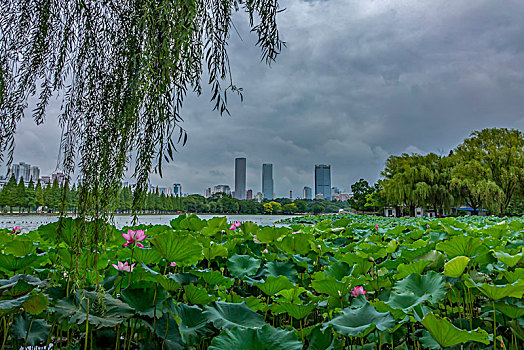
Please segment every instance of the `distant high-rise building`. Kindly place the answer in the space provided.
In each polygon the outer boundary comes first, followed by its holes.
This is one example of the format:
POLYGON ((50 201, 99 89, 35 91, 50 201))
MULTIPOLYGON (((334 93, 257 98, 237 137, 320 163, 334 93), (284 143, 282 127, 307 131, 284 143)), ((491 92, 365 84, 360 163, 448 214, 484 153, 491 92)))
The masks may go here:
POLYGON ((308 187, 309 186, 305 186, 303 189, 303 198, 306 199, 312 199, 312 188, 308 187))
POLYGON ((331 182, 330 165, 320 164, 322 165, 315 165, 315 197, 322 193, 322 198, 326 200, 331 200, 331 182))
POLYGON ((250 189, 246 191, 246 199, 248 200, 252 200, 253 198, 253 191, 250 189))
POLYGON ((204 191, 204 197, 206 198, 210 198, 212 195, 212 191, 210 187, 208 188, 204 191))
POLYGON ((175 183, 173 186, 173 192, 175 197, 182 197, 182 185, 179 183, 175 183))
POLYGON ((63 186, 65 184, 67 176, 64 173, 60 172, 56 172, 51 175, 51 181, 52 183, 56 180, 58 183, 59 184, 63 186))
POLYGON ((34 181, 36 183, 40 177, 40 170, 38 166, 31 166, 30 171, 30 179, 27 180, 33 179, 33 183, 34 181))
POLYGON ((235 158, 235 198, 241 200, 245 199, 246 191, 246 158, 235 158))
MULTIPOLYGON (((19 164, 13 164, 13 165, 10 170, 7 178, 10 178, 11 176, 15 176, 16 181, 19 181, 21 177, 22 179, 23 177, 24 182, 29 182, 32 174, 31 169, 32 169, 31 165, 24 162, 20 162, 19 164)), ((38 173, 39 175, 39 171, 38 169, 38 173)))
POLYGON ((43 176, 40 178, 41 184, 44 188, 45 187, 49 185, 50 185, 51 181, 51 177, 49 176, 43 176))
POLYGON ((274 193, 273 171, 273 165, 271 164, 263 164, 262 169, 262 192, 265 199, 271 200, 275 197, 273 197, 274 193))
POLYGON ((337 195, 341 193, 338 187, 331 187, 331 194, 333 195, 337 194, 337 195))
POLYGON ((227 195, 231 195, 231 190, 229 185, 215 185, 213 189, 213 194, 218 193, 224 193, 227 195))
POLYGON ((262 202, 263 198, 263 196, 262 192, 257 192, 256 197, 255 195, 255 199, 259 202, 262 202))

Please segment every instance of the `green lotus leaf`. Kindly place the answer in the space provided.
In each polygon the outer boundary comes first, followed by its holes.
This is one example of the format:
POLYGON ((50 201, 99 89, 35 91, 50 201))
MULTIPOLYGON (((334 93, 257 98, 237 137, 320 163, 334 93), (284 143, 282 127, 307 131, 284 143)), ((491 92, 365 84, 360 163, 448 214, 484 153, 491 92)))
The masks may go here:
POLYGON ((426 266, 430 265, 432 263, 429 261, 424 260, 420 260, 409 264, 404 264, 402 263, 398 266, 397 271, 397 275, 396 273, 395 277, 397 280, 402 279, 414 273, 418 274, 422 274, 426 266))
POLYGON ((190 273, 179 273, 175 274, 169 274, 165 276, 168 278, 173 279, 173 280, 181 285, 186 285, 194 283, 198 280, 198 277, 190 273))
POLYGON ((241 279, 252 276, 256 274, 261 264, 261 260, 255 259, 248 255, 234 255, 229 258, 229 260, 227 264, 228 270, 233 277, 241 279))
POLYGON ((276 245, 285 252, 293 255, 297 254, 305 256, 311 251, 310 243, 314 238, 312 235, 303 233, 298 233, 294 235, 288 235, 283 238, 281 242, 275 242, 276 245))
POLYGON ((266 309, 266 305, 262 302, 262 300, 258 298, 253 296, 247 297, 242 297, 235 293, 233 293, 229 295, 231 297, 227 299, 228 302, 235 303, 240 303, 244 302, 248 308, 249 308, 254 311, 259 311, 264 310, 266 309))
POLYGON ((389 312, 383 313, 378 312, 374 307, 368 304, 366 304, 359 309, 355 309, 347 308, 342 310, 342 314, 336 317, 330 321, 323 324, 323 330, 330 326, 337 332, 345 336, 353 336, 364 337, 376 328, 381 331, 390 330, 395 324, 393 316, 389 312))
POLYGON ((336 280, 340 281, 345 277, 350 275, 351 271, 351 269, 349 265, 343 262, 337 262, 339 263, 334 263, 328 266, 324 271, 325 275, 335 277, 336 280))
POLYGON ((284 303, 274 304, 271 306, 271 310, 278 314, 281 313, 287 313, 292 317, 298 320, 302 319, 309 315, 316 307, 316 305, 312 303, 304 305, 305 304, 298 304, 286 302, 282 302, 284 303))
POLYGON ((223 330, 219 335, 212 340, 209 350, 229 350, 233 349, 238 350, 302 350, 302 343, 298 341, 293 331, 287 331, 275 328, 265 324, 261 329, 250 329, 236 328, 231 330, 227 329, 223 330))
POLYGON ((504 276, 509 283, 513 283, 520 279, 523 279, 524 281, 524 268, 517 268, 513 271, 508 271, 506 270, 502 271, 503 276, 504 276))
POLYGON ((493 255, 497 258, 497 260, 502 262, 509 267, 512 267, 519 263, 520 259, 521 261, 524 255, 524 252, 519 253, 515 255, 512 255, 505 252, 495 251, 493 251, 493 255))
POLYGON ((9 254, 0 253, 0 268, 9 271, 18 271, 23 270, 33 263, 37 259, 36 255, 32 254, 21 257, 9 254))
POLYGON ((141 248, 135 248, 133 253, 131 249, 122 249, 119 255, 122 260, 130 259, 132 253, 133 255, 133 261, 135 262, 147 264, 152 264, 157 263, 161 260, 162 256, 157 249, 141 248))
POLYGON ((152 238, 151 242, 156 250, 157 250, 167 262, 176 262, 177 266, 183 266, 196 265, 203 257, 202 247, 198 240, 192 236, 183 234, 179 232, 164 232, 152 238))
POLYGON ((32 254, 36 253, 36 247, 32 241, 23 239, 16 239, 6 243, 4 249, 4 253, 13 255, 17 257, 21 257, 32 254))
POLYGON ((418 338, 418 339, 423 347, 429 349, 442 349, 442 348, 439 343, 435 340, 429 332, 425 330, 422 331, 422 336, 418 338))
POLYGON ((181 335, 177 321, 171 314, 166 313, 160 318, 155 320, 155 322, 143 322, 156 337, 151 341, 143 345, 147 348, 154 349, 179 350, 185 350, 184 342, 181 335))
POLYGON ((20 339, 25 341, 27 338, 27 345, 34 346, 47 340, 51 327, 44 319, 33 319, 29 316, 23 315, 17 315, 11 328, 13 334, 15 338, 20 339))
POLYGON ((436 250, 442 251, 446 254, 448 258, 453 258, 457 256, 461 256, 472 257, 475 253, 478 248, 482 245, 482 241, 480 238, 460 235, 454 237, 447 241, 441 242, 436 245, 436 250))
POLYGON ((448 277, 451 277, 456 278, 460 277, 463 273, 470 260, 471 259, 465 256, 458 256, 448 261, 444 266, 444 275, 448 277))
POLYGON ((10 311, 15 308, 19 308, 29 297, 31 295, 26 295, 15 299, 1 300, 0 301, 0 315, 6 314, 10 311))
POLYGON ((208 325, 208 321, 200 307, 196 306, 191 306, 183 304, 179 304, 174 307, 181 321, 179 325, 179 330, 186 345, 191 346, 199 343, 204 336, 211 331, 208 325))
POLYGON ((276 227, 266 226, 261 229, 260 229, 256 235, 259 242, 264 243, 270 243, 275 241, 289 232, 289 229, 284 227, 276 227))
POLYGON ((509 299, 505 301, 507 302, 499 302, 495 303, 495 308, 502 313, 510 318, 515 319, 519 319, 523 317, 524 317, 524 305, 519 301, 509 300, 509 299))
POLYGON ((168 292, 160 286, 145 282, 136 283, 121 291, 121 296, 122 300, 137 311, 139 315, 152 317, 161 317, 163 309, 161 305, 169 296, 168 292), (156 311, 156 316, 155 315, 155 309, 156 311))
POLYGON ((436 304, 444 298, 446 292, 444 288, 445 284, 441 275, 431 271, 424 275, 412 274, 406 278, 397 282, 393 288, 395 292, 400 295, 407 294, 412 294, 419 298, 423 298, 427 295, 429 303, 436 304))
POLYGON ((208 294, 206 289, 197 287, 197 286, 190 284, 188 285, 184 285, 184 299, 191 304, 198 305, 205 305, 211 303, 214 299, 214 297, 208 294))
POLYGON ((23 281, 32 286, 35 287, 35 286, 42 287, 46 285, 46 282, 39 279, 39 278, 30 275, 26 275, 18 274, 6 280, 0 280, 0 291, 2 291, 14 287, 19 281, 23 281))
POLYGON ((322 331, 320 324, 312 330, 308 350, 332 350, 334 347, 334 338, 331 330, 322 331))
POLYGON ((469 287, 476 287, 485 295, 489 298, 493 300, 498 300, 502 298, 507 297, 522 298, 524 291, 524 280, 518 280, 512 284, 500 285, 494 285, 486 283, 475 283, 470 279, 466 279, 465 284, 469 287))
POLYGON ((256 312, 248 308, 245 303, 236 303, 216 302, 209 306, 205 306, 204 313, 209 321, 212 322, 215 327, 220 329, 225 328, 232 328, 236 327, 243 328, 260 328, 265 325, 264 317, 256 312))
POLYGON ((443 347, 448 347, 463 343, 470 341, 480 342, 487 345, 490 345, 490 339, 488 334, 485 330, 477 329, 470 331, 463 330, 456 327, 445 318, 441 318, 430 312, 424 318, 421 322, 430 333, 435 340, 443 347))
POLYGON ((416 295, 411 293, 402 293, 400 294, 396 293, 392 293, 389 300, 385 303, 394 309, 402 309, 406 313, 412 308, 429 300, 430 295, 425 294, 421 296, 416 295))
POLYGON ((278 292, 277 295, 281 296, 287 301, 293 303, 298 302, 300 294, 301 294, 307 291, 305 288, 296 286, 293 288, 289 289, 285 289, 278 292))
POLYGON ((264 282, 258 282, 253 285, 257 287, 265 294, 269 296, 273 296, 285 289, 289 289, 294 287, 293 283, 288 280, 285 276, 274 277, 273 275, 268 276, 264 282))
POLYGON ((229 278, 223 276, 220 271, 206 270, 201 270, 197 271, 193 270, 191 273, 202 278, 204 282, 210 285, 220 285, 224 286, 228 288, 232 286, 234 282, 233 279, 229 278))
POLYGON ((264 273, 267 277, 270 275, 276 277, 281 276, 285 276, 288 280, 292 282, 296 282, 297 276, 297 271, 293 263, 276 261, 273 261, 266 264, 265 267, 264 273))
MULTIPOLYGON (((322 279, 316 279, 312 281, 312 285, 313 289, 319 293, 326 294, 333 297, 339 297, 343 295, 347 294, 348 290, 350 286, 348 283, 344 283, 336 280, 334 276, 326 276, 322 279)), ((319 274, 315 276, 320 276, 319 274)))
POLYGON ((135 310, 125 303, 112 297, 111 295, 94 292, 88 292, 84 290, 79 290, 72 296, 59 300, 54 308, 60 319, 67 319, 69 324, 74 324, 83 325, 88 318, 89 325, 95 328, 112 327, 116 326, 135 314, 135 310), (88 304, 89 299, 89 317, 87 314, 88 304), (103 309, 101 306, 103 303, 103 309))
POLYGON ((172 278, 170 278, 171 275, 163 276, 165 275, 157 275, 156 277, 156 281, 166 290, 170 292, 173 292, 178 290, 181 286, 181 285, 172 278))
POLYGON ((414 259, 415 262, 422 260, 431 262, 430 263, 430 264, 426 266, 426 270, 428 270, 441 271, 441 270, 444 265, 445 257, 444 259, 444 254, 438 251, 434 250, 430 250, 430 251, 414 259))
POLYGON ((43 312, 47 306, 48 304, 49 297, 43 294, 35 294, 30 296, 29 297, 29 298, 22 303, 22 306, 26 312, 32 315, 37 315, 43 312))
POLYGON ((366 275, 372 267, 373 263, 367 259, 362 259, 354 265, 351 274, 351 276, 356 277, 363 276, 361 275, 366 275))
POLYGON ((217 257, 227 257, 228 255, 228 249, 222 245, 220 244, 215 244, 213 245, 212 245, 208 248, 203 248, 203 256, 209 261, 214 259, 217 257))

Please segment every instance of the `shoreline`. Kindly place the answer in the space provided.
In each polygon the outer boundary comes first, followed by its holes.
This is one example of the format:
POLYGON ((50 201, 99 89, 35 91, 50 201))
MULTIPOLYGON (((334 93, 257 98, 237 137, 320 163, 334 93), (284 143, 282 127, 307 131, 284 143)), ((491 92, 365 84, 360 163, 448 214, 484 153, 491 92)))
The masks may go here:
MULTIPOLYGON (((197 213, 184 212, 180 213, 146 213, 138 214, 139 218, 141 216, 153 215, 154 216, 175 216, 187 214, 204 215, 241 216, 251 215, 256 216, 301 216, 312 215, 307 213, 289 214, 257 214, 235 213, 197 213)), ((57 217, 60 215, 57 213, 0 213, 0 216, 52 216, 57 217)), ((133 216, 133 213, 115 213, 114 216, 133 216)), ((70 213, 65 216, 76 216, 76 214, 70 213)))

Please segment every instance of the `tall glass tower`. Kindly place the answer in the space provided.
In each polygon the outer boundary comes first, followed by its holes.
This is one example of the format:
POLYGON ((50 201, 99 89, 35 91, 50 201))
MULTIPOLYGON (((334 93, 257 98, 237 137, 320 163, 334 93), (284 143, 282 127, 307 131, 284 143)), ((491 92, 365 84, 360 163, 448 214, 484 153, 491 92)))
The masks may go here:
POLYGON ((235 198, 241 200, 245 200, 246 192, 246 158, 235 158, 235 198))
POLYGON ((272 200, 273 198, 274 189, 273 184, 273 165, 271 164, 263 164, 262 167, 262 191, 264 198, 265 199, 272 200))
POLYGON ((315 196, 321 194, 323 199, 327 200, 331 200, 331 182, 330 169, 330 165, 320 164, 322 165, 315 165, 315 196))

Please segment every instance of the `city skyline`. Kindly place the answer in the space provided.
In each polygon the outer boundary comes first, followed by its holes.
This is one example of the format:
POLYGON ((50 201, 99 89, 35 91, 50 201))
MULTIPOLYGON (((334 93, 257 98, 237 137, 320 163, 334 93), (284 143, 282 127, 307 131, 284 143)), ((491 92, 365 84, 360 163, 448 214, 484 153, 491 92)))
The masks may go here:
MULTIPOLYGON (((332 164, 332 183, 344 190, 361 178, 376 183, 387 156, 407 152, 446 154, 473 131, 489 127, 524 128, 524 101, 520 93, 524 88, 521 73, 524 69, 524 48, 521 44, 524 30, 521 18, 524 8, 523 1, 507 1, 502 7, 495 2, 447 2, 439 0, 428 2, 408 1, 401 3, 390 2, 320 1, 283 0, 279 3, 287 10, 279 14, 281 36, 288 44, 271 68, 259 62, 260 51, 245 19, 234 22, 239 35, 231 35, 229 56, 235 86, 243 88, 243 103, 235 95, 228 96, 230 116, 220 117, 209 102, 211 95, 207 88, 199 98, 189 94, 180 115, 185 119, 181 126, 189 133, 186 147, 178 146, 172 163, 162 165, 163 179, 153 174, 150 182, 166 188, 176 181, 183 184, 185 193, 202 193, 204 187, 222 183, 234 184, 233 158, 247 156, 246 189, 261 189, 260 163, 272 163, 274 168, 274 186, 277 197, 287 197, 290 190, 298 194, 306 186, 314 186, 314 180, 311 169, 314 164, 332 164), (318 30, 320 22, 327 25, 318 30)), ((36 126, 30 114, 36 108, 35 99, 29 98, 26 116, 17 127, 14 160, 39 165, 42 174, 51 174, 56 167, 61 131, 58 125, 61 97, 51 96, 45 124, 36 126)), ((126 181, 132 182, 130 169, 126 181)), ((5 164, 0 173, 5 174, 5 164)))

